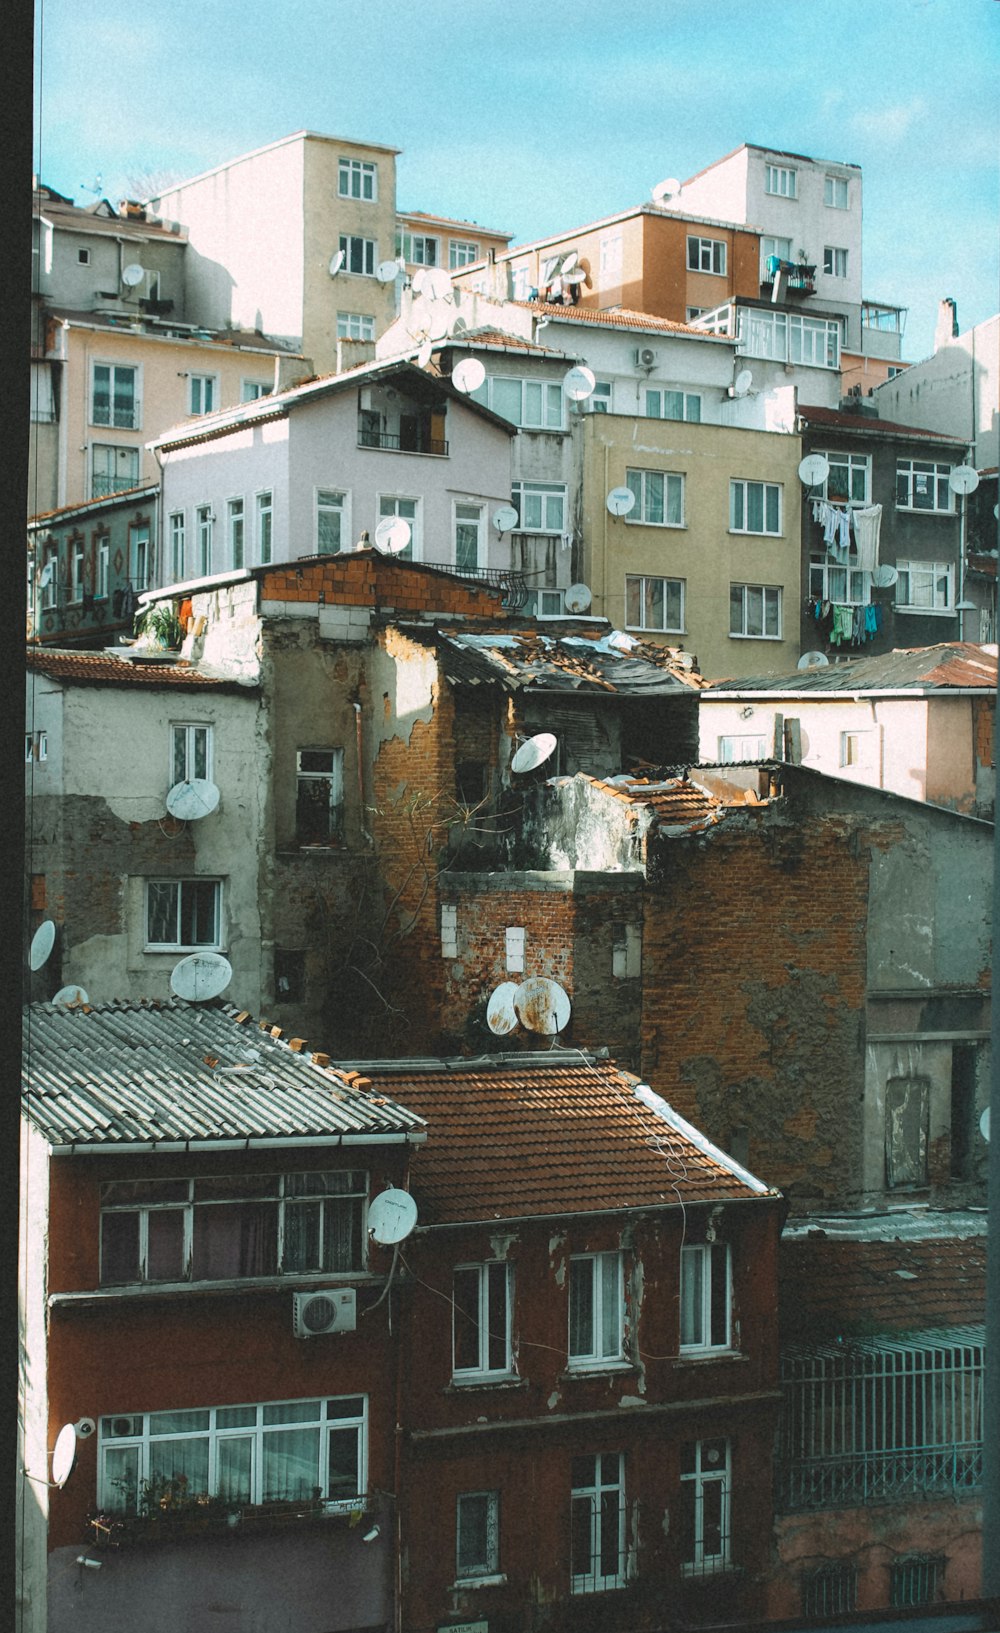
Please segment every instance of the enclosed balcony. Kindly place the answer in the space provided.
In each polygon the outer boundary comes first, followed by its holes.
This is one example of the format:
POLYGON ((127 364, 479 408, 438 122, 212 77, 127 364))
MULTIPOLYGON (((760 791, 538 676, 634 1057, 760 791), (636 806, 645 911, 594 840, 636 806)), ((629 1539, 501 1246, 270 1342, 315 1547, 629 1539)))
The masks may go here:
POLYGON ((362 387, 359 393, 358 441, 360 447, 393 452, 448 457, 449 445, 445 436, 446 422, 446 401, 437 395, 422 400, 391 382, 362 387))

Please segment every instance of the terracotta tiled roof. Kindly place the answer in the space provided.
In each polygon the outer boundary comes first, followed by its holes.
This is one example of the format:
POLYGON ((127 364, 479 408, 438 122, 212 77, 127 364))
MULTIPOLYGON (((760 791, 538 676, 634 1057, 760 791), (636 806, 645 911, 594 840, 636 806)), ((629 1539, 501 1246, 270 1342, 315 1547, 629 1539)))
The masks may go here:
POLYGON ((799 404, 798 416, 809 425, 825 426, 846 431, 856 431, 877 435, 888 435, 916 440, 926 439, 960 447, 967 447, 967 440, 939 432, 888 421, 872 416, 843 412, 825 407, 799 404))
POLYGON ((469 347, 500 348, 506 350, 520 350, 538 354, 566 357, 565 352, 541 345, 518 336, 509 335, 497 330, 483 330, 479 331, 466 331, 460 334, 453 334, 440 343, 442 351, 447 347, 469 347))
POLYGON ((569 306, 538 301, 529 303, 515 302, 510 303, 523 306, 540 316, 612 327, 675 333, 687 337, 717 342, 722 341, 730 345, 734 344, 732 337, 719 336, 683 323, 628 309, 601 310, 582 306, 569 306))
POLYGON ((133 661, 100 651, 56 650, 41 647, 27 649, 26 660, 28 671, 44 674, 55 680, 85 683, 131 686, 212 687, 245 690, 245 686, 223 678, 210 676, 184 662, 171 664, 145 660, 133 661))
POLYGON ((901 1239, 892 1237, 888 1225, 884 1236, 861 1240, 809 1232, 781 1242, 779 1279, 782 1337, 785 1342, 822 1341, 844 1334, 933 1329, 983 1321, 985 1312, 986 1238, 984 1221, 981 1234, 901 1239))
POLYGON ((423 1224, 449 1224, 722 1200, 774 1195, 711 1144, 635 1078, 606 1061, 591 1062, 581 1055, 560 1050, 557 1056, 507 1055, 483 1062, 383 1063, 365 1069, 375 1088, 418 1113, 427 1125, 427 1144, 413 1157, 413 1188, 423 1224))
POLYGON ((29 528, 34 524, 62 520, 70 517, 75 513, 89 512, 124 503, 135 503, 147 498, 155 498, 159 492, 159 484, 144 484, 132 488, 120 490, 114 494, 100 497, 63 506, 48 512, 38 513, 29 519, 29 528))

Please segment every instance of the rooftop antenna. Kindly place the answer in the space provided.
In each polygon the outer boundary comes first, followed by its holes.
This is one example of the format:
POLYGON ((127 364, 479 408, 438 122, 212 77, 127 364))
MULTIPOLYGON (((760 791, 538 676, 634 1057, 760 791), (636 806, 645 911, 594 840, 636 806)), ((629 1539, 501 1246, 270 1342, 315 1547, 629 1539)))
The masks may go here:
POLYGON ((103 178, 102 173, 98 173, 93 183, 89 184, 81 181, 79 185, 81 190, 94 194, 96 196, 101 196, 103 189, 103 178))

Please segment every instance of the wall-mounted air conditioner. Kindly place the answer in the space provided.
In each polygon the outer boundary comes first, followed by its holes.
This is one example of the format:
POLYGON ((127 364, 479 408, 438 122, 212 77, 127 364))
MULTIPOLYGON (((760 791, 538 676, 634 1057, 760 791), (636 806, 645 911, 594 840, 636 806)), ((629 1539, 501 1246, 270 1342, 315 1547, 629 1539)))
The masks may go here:
POLYGON ((636 348, 634 355, 635 366, 646 369, 654 367, 657 361, 657 352, 651 348, 645 347, 636 348))
POLYGON ((354 1289, 338 1289, 293 1294, 293 1330, 296 1337, 305 1338, 333 1333, 353 1332, 356 1327, 356 1293, 354 1289))

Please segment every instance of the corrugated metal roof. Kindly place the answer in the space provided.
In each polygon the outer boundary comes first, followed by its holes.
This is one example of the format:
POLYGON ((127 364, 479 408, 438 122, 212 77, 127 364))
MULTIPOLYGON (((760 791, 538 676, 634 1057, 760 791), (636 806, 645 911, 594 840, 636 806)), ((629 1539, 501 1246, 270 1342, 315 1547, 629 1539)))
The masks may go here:
POLYGON ((438 632, 437 639, 446 677, 456 685, 494 681, 513 691, 529 688, 553 692, 609 693, 620 696, 677 696, 700 688, 703 680, 696 670, 686 668, 682 659, 668 648, 635 642, 626 651, 612 644, 612 634, 595 636, 578 634, 549 635, 531 631, 508 631, 465 633, 438 632))
POLYGON ((997 683, 997 656, 976 643, 953 643, 910 649, 896 649, 888 653, 794 671, 785 674, 710 681, 703 695, 708 703, 719 695, 736 698, 762 693, 787 695, 895 691, 922 693, 969 688, 995 691, 997 683))
POLYGON ((277 1040, 229 1003, 194 1004, 173 998, 166 1002, 121 1002, 69 1008, 36 1002, 26 1009, 23 1034, 24 1113, 53 1148, 135 1149, 151 1147, 273 1144, 318 1141, 412 1141, 424 1138, 421 1117, 380 1095, 353 1086, 346 1076, 277 1040))

